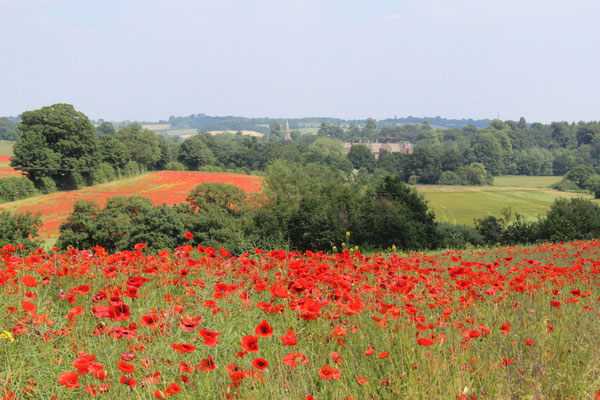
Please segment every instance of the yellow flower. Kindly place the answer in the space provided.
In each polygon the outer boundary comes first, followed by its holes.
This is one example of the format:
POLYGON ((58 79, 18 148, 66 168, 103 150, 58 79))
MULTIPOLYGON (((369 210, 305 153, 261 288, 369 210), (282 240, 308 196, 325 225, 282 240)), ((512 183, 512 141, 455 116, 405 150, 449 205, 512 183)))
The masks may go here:
POLYGON ((0 339, 8 339, 12 342, 14 342, 15 341, 11 332, 5 330, 1 333, 0 334, 0 339))

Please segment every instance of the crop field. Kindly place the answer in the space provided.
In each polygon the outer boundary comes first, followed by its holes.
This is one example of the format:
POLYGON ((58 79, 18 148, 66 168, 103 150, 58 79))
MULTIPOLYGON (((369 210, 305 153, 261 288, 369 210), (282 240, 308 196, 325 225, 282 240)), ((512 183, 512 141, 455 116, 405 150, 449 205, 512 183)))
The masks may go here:
POLYGON ((500 217, 502 208, 510 207, 513 212, 519 212, 524 218, 533 219, 546 213, 556 197, 565 197, 569 198, 576 197, 592 198, 592 195, 562 192, 547 188, 536 188, 517 186, 449 186, 421 185, 416 187, 419 192, 423 194, 430 207, 435 213, 438 221, 459 224, 473 225, 474 218, 479 218, 489 215, 500 217))
POLYGON ((248 192, 258 192, 261 188, 261 179, 255 176, 220 173, 183 172, 179 171, 158 171, 126 179, 68 192, 61 192, 29 198, 9 203, 0 204, 0 209, 18 212, 24 212, 41 213, 43 225, 40 231, 40 239, 45 240, 58 238, 60 225, 72 211, 74 202, 78 200, 94 200, 103 206, 109 197, 120 195, 142 195, 151 199, 155 205, 165 203, 171 205, 185 200, 188 193, 200 183, 217 182, 232 184, 248 192))
POLYGON ((600 354, 597 350, 600 331, 600 241, 592 241, 523 248, 512 247, 478 252, 455 251, 430 255, 418 254, 365 256, 358 252, 331 254, 257 250, 235 258, 224 249, 185 246, 153 256, 146 253, 141 242, 132 250, 109 255, 99 247, 92 251, 38 252, 27 255, 6 244, 0 253, 0 351, 5 362, 0 369, 0 395, 7 399, 78 399, 96 396, 108 399, 270 399, 307 399, 330 400, 361 399, 597 399, 600 394, 600 354))

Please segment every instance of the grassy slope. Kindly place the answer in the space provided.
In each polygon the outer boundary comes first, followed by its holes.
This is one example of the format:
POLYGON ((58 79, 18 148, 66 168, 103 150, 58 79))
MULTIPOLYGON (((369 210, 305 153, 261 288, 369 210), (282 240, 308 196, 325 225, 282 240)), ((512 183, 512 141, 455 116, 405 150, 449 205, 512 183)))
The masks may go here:
POLYGON ((471 186, 450 186, 420 185, 416 187, 419 192, 423 193, 430 206, 435 213, 438 221, 459 224, 473 225, 473 219, 488 215, 501 216, 501 210, 506 207, 511 207, 513 211, 518 212, 527 218, 533 219, 545 213, 555 199, 559 197, 580 197, 591 198, 593 196, 561 192, 542 186, 546 183, 551 184, 557 177, 526 177, 506 176, 496 178, 494 186, 475 187, 471 186))
POLYGON ((11 156, 13 155, 13 151, 12 149, 14 142, 10 141, 8 141, 0 140, 0 156, 11 156))

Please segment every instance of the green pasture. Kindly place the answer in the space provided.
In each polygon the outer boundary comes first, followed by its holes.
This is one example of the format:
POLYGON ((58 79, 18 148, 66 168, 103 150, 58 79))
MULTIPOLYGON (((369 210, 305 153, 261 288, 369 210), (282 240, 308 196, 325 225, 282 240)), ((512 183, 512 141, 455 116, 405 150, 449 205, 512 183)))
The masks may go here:
POLYGON ((422 185, 416 187, 419 192, 423 194, 430 207, 434 212, 438 221, 456 224, 474 225, 474 219, 490 215, 501 217, 503 209, 510 207, 513 212, 517 212, 527 219, 535 219, 546 212, 556 197, 582 197, 591 199, 592 195, 561 192, 547 188, 507 187, 491 186, 476 187, 454 186, 428 186, 422 185))
POLYGON ((558 182, 563 178, 560 176, 523 176, 508 175, 504 176, 499 176, 494 178, 494 186, 511 187, 543 188, 548 188, 553 184, 558 182))
POLYGON ((0 140, 0 156, 12 156, 13 154, 13 145, 15 142, 10 141, 0 140))

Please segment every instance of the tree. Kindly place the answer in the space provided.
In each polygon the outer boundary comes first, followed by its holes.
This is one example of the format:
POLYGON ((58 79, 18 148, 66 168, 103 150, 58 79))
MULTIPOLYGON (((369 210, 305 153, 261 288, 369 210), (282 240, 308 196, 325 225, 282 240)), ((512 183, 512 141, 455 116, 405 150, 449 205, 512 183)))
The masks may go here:
POLYGON ((16 141, 19 137, 19 134, 16 128, 16 126, 12 121, 7 118, 2 117, 4 118, 0 118, 0 140, 16 141))
POLYGON ((242 211, 247 197, 245 192, 234 185, 221 183, 204 183, 195 187, 188 195, 186 201, 198 211, 207 211, 214 207, 220 208, 226 211, 230 214, 237 214, 242 211))
POLYGON ((270 134, 271 138, 282 138, 283 136, 283 131, 280 123, 276 121, 269 126, 270 134))
POLYGON ((95 128, 98 138, 101 139, 106 136, 109 135, 113 135, 117 132, 113 124, 107 121, 103 122, 95 128))
POLYGON ((50 177, 54 179, 58 186, 65 188, 74 188, 91 180, 92 172, 97 169, 101 161, 98 150, 99 144, 93 127, 88 118, 82 113, 75 110, 71 104, 56 104, 36 110, 24 112, 18 128, 21 136, 14 147, 14 155, 11 161, 11 166, 22 171, 37 184, 44 177, 50 177))
POLYGON ((131 157, 129 150, 126 144, 118 140, 114 136, 110 135, 111 136, 104 136, 100 142, 100 152, 101 160, 110 164, 122 170, 129 161, 130 161, 131 157))
POLYGON ((365 168, 371 174, 374 170, 376 165, 376 161, 375 157, 368 147, 363 144, 359 144, 351 147, 349 152, 347 156, 350 161, 355 169, 365 168))
POLYGON ((142 128, 139 124, 131 124, 115 133, 117 139, 126 145, 129 150, 131 157, 131 159, 147 169, 152 169, 155 167, 161 156, 161 151, 158 136, 153 132, 147 129, 142 128))
POLYGON ((374 190, 366 195, 359 203, 359 210, 353 216, 351 232, 359 243, 366 244, 376 248, 389 248, 394 245, 402 249, 416 249, 435 248, 439 242, 438 231, 434 213, 429 210, 423 197, 403 183, 399 176, 385 176, 377 185, 374 190))
POLYGON ((187 139, 184 141, 179 149, 178 160, 184 164, 188 169, 193 171, 202 166, 211 164, 214 160, 214 156, 212 152, 205 142, 202 136, 197 135, 187 139))

